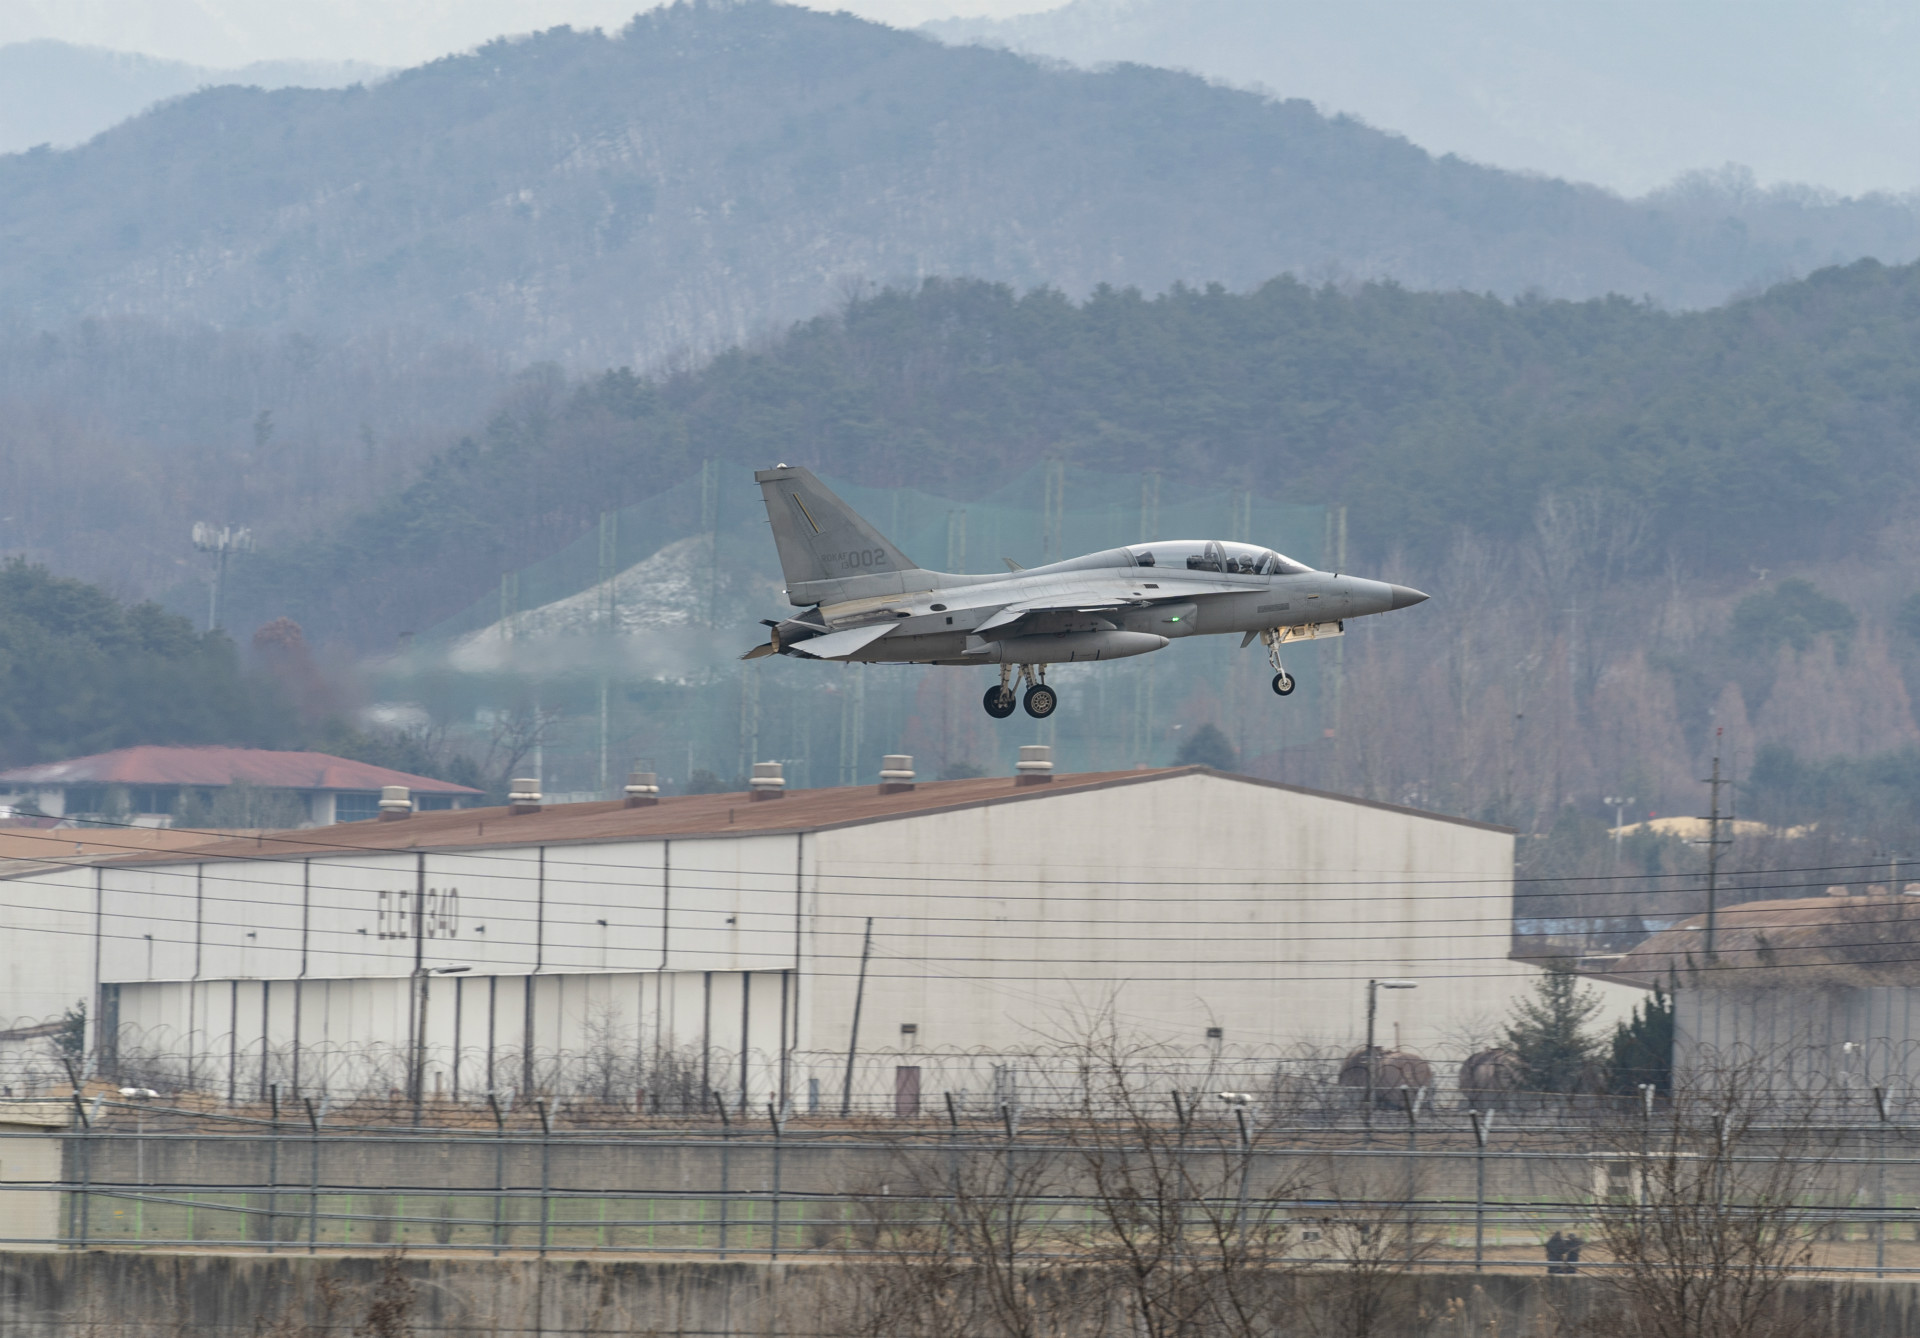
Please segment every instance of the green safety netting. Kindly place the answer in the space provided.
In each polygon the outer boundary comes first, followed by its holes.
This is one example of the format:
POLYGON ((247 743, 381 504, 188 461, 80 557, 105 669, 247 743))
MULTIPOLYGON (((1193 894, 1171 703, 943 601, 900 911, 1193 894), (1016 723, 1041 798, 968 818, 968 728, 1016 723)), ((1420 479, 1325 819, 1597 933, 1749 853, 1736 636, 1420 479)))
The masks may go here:
MULTIPOLYGON (((1339 643, 1293 651, 1303 687, 1284 702, 1268 691, 1265 653, 1228 638, 1197 639, 1136 660, 1053 670, 1063 705, 1049 722, 988 720, 978 700, 998 671, 737 658, 765 636, 757 620, 786 613, 777 559, 750 467, 711 461, 699 474, 641 503, 604 514, 598 527, 550 557, 503 577, 498 591, 418 637, 385 677, 387 696, 416 701, 456 727, 484 732, 516 712, 544 721, 536 757, 549 793, 606 793, 638 761, 683 786, 699 772, 731 785, 757 760, 783 760, 791 786, 873 781, 883 753, 910 752, 925 778, 967 767, 1007 771, 1020 743, 1051 742, 1061 769, 1112 769, 1171 762, 1194 729, 1211 722, 1226 732, 1244 769, 1277 774, 1285 751, 1323 738, 1339 643)), ((1165 476, 1111 473, 1045 461, 982 497, 963 500, 826 479, 829 486, 925 568, 977 573, 1004 570, 1004 559, 1027 566, 1147 539, 1212 538, 1258 542, 1320 567, 1336 565, 1342 540, 1339 512, 1165 476)))

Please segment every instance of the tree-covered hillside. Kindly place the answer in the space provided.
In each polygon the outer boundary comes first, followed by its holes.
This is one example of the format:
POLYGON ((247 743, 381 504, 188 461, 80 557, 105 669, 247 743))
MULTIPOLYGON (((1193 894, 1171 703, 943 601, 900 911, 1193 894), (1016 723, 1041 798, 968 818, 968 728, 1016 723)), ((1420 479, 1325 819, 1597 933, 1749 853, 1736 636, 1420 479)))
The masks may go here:
POLYGON ((1349 505, 1358 552, 1432 559, 1460 530, 1505 540, 1527 531, 1544 494, 1586 492, 1634 512, 1653 547, 1706 575, 1846 553, 1911 498, 1920 414, 1920 269, 1860 262, 1715 311, 1675 315, 1617 298, 1580 303, 1417 293, 1384 284, 1347 290, 1276 280, 1247 295, 1182 288, 1156 298, 1104 289, 1085 302, 978 282, 937 282, 863 299, 762 346, 728 352, 698 371, 651 379, 616 370, 571 385, 553 371, 527 376, 507 408, 400 492, 324 540, 264 553, 241 572, 242 605, 260 619, 288 612, 310 628, 373 645, 434 622, 490 588, 501 572, 553 551, 588 528, 600 511, 657 494, 712 459, 801 462, 872 484, 918 484, 959 497, 981 492, 1039 458, 1224 481, 1282 498, 1349 505))
POLYGON ((0 768, 25 765, 140 744, 254 743, 270 737, 282 721, 277 702, 244 676, 233 643, 220 633, 200 633, 187 620, 151 604, 124 606, 102 589, 14 560, 0 564, 0 768))
POLYGON ((1585 296, 1616 292, 1702 306, 1759 281, 1869 254, 1891 262, 1920 252, 1920 223, 1905 203, 1701 195, 1631 203, 1599 190, 1433 157, 1390 133, 1190 76, 1132 65, 1094 73, 1042 66, 1005 52, 956 48, 856 19, 747 0, 652 10, 616 36, 558 30, 435 62, 371 87, 329 91, 217 88, 168 104, 77 149, 0 158, 0 305, 39 324, 119 312, 329 335, 401 327, 580 366, 653 363, 676 350, 709 350, 825 308, 851 286, 955 273, 1083 294, 1102 282, 1159 290, 1179 280, 1246 288, 1280 273, 1391 279, 1414 287, 1585 296))

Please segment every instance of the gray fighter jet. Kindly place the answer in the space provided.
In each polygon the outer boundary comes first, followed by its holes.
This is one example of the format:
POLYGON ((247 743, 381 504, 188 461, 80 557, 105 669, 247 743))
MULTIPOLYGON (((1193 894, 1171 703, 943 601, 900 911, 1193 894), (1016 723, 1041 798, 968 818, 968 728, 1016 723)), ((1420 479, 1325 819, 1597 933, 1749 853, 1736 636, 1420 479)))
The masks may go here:
POLYGON ((780 654, 823 660, 999 667, 998 683, 987 690, 983 704, 990 717, 1007 718, 1015 709, 1014 675, 1025 688, 1024 707, 1036 719, 1053 714, 1058 695, 1044 680, 1052 665, 1123 658, 1158 651, 1182 636, 1240 633, 1243 649, 1258 638, 1268 649, 1274 692, 1284 697, 1295 687, 1280 658, 1283 645, 1341 635, 1345 619, 1414 606, 1429 596, 1408 587, 1313 569, 1271 550, 1244 543, 1189 539, 1135 544, 1025 570, 1009 561, 1006 575, 962 575, 921 569, 804 468, 781 465, 757 472, 792 604, 806 611, 782 620, 765 620, 772 638, 742 658, 780 654))

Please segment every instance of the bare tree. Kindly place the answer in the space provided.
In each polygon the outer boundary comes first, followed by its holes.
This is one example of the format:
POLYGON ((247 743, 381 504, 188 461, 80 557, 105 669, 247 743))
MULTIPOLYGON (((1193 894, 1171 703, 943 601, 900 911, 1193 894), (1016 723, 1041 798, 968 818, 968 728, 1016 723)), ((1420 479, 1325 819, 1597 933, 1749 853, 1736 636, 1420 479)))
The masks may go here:
POLYGON ((1661 1112, 1649 1100, 1636 1117, 1604 1128, 1606 1153, 1594 1168, 1596 1185, 1568 1187, 1597 1197, 1589 1221, 1609 1266, 1598 1276, 1622 1303, 1613 1313, 1613 1330, 1643 1338, 1758 1338, 1815 1333, 1816 1320, 1788 1303, 1787 1282, 1813 1262, 1819 1209, 1811 1205, 1826 1173, 1833 1134, 1815 1124, 1816 1105, 1777 1106, 1745 1072, 1727 1072, 1675 1094, 1670 1110, 1661 1112))
POLYGON ((528 698, 496 713, 489 729, 487 746, 481 764, 481 771, 495 787, 504 790, 525 758, 551 741, 562 713, 558 706, 542 706, 536 699, 528 698))

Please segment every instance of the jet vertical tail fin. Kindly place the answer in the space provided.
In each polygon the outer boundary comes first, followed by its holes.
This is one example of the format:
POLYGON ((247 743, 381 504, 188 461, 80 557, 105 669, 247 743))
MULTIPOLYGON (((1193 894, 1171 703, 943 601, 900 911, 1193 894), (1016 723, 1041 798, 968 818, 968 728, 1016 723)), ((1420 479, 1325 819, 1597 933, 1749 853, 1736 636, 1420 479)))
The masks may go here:
POLYGON ((791 603, 804 605, 907 592, 909 588, 908 574, 920 571, 915 564, 804 467, 782 466, 754 473, 761 486, 791 603))

